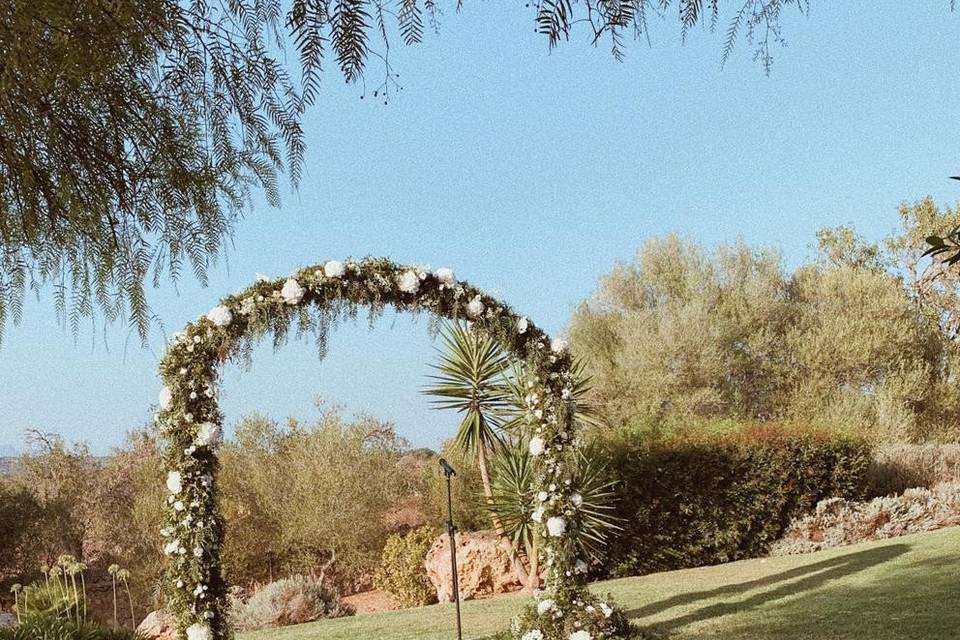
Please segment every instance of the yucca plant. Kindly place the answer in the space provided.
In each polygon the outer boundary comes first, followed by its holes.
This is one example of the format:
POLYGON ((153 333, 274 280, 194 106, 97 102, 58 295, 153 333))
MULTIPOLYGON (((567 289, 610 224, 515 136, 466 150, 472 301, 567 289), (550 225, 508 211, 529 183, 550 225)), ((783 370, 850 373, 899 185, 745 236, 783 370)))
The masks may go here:
MULTIPOLYGON (((504 419, 511 402, 511 395, 505 375, 510 363, 509 357, 497 343, 489 337, 481 334, 460 323, 446 323, 441 330, 443 348, 438 362, 432 366, 437 373, 429 377, 434 383, 423 391, 434 398, 433 405, 440 409, 454 410, 463 415, 455 439, 455 445, 464 453, 476 456, 487 505, 492 504, 493 496, 489 460, 504 446, 501 434, 504 419)), ((502 535, 505 530, 494 513, 493 522, 498 533, 502 535)))
POLYGON ((498 519, 504 530, 504 535, 509 538, 515 551, 524 553, 528 561, 528 576, 527 587, 532 590, 538 587, 539 578, 538 542, 532 517, 533 507, 532 471, 530 458, 524 445, 513 440, 500 450, 495 463, 495 478, 492 489, 493 497, 489 506, 492 515, 498 519))
MULTIPOLYGON (((574 419, 579 429, 602 426, 602 420, 596 406, 589 400, 592 378, 586 374, 585 365, 582 360, 575 359, 571 367, 571 372, 574 377, 574 383, 568 400, 574 412, 574 419)), ((525 383, 527 379, 526 373, 521 363, 516 363, 505 379, 510 398, 506 406, 501 409, 503 430, 515 436, 522 436, 526 409, 524 398, 527 394, 525 383)))
MULTIPOLYGON (((497 458, 492 500, 490 508, 502 524, 515 550, 524 552, 528 561, 528 588, 536 588, 539 583, 538 537, 533 517, 535 502, 532 467, 526 439, 516 438, 501 450, 497 458)), ((621 529, 614 511, 616 498, 615 481, 611 479, 605 467, 588 454, 578 453, 576 473, 572 483, 584 500, 579 508, 583 526, 578 539, 579 555, 595 563, 602 561, 604 550, 612 533, 621 529)))

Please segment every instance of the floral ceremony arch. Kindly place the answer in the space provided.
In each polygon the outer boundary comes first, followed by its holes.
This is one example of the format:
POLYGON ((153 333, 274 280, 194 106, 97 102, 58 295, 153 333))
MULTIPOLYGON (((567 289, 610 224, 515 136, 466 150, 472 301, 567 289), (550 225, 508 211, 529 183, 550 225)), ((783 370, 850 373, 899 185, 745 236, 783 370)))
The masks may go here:
POLYGON ((228 297, 173 338, 161 361, 162 387, 156 419, 166 443, 164 457, 167 466, 165 524, 161 532, 167 563, 166 583, 167 605, 176 620, 181 638, 192 640, 220 640, 232 637, 227 616, 226 584, 220 560, 223 526, 216 499, 217 446, 221 438, 223 416, 216 401, 219 369, 226 362, 248 357, 254 344, 269 332, 279 344, 295 326, 298 333, 314 333, 323 352, 328 328, 338 319, 356 317, 359 307, 367 307, 374 318, 386 308, 469 322, 474 329, 486 333, 526 366, 525 428, 534 469, 534 491, 529 508, 543 542, 540 553, 545 572, 544 588, 512 623, 509 636, 524 640, 590 640, 629 637, 630 626, 621 612, 586 589, 587 563, 580 537, 582 496, 577 492, 574 456, 581 445, 574 423, 572 360, 562 340, 549 338, 542 330, 501 302, 465 282, 458 281, 450 269, 427 270, 371 258, 357 261, 330 261, 298 270, 286 278, 260 279, 250 287, 228 297))

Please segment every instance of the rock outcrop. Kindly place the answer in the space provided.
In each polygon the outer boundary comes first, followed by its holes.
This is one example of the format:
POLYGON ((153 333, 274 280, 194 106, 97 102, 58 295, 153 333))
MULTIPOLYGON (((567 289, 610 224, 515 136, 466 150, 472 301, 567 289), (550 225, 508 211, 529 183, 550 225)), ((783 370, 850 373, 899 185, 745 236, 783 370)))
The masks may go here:
POLYGON ((175 622, 172 616, 164 610, 159 610, 150 613, 138 626, 137 630, 146 640, 177 640, 177 635, 175 622))
MULTIPOLYGON (((493 531, 459 532, 456 537, 456 552, 461 600, 466 600, 478 597, 510 592, 522 589, 526 581, 526 574, 520 561, 513 554, 509 541, 500 537, 493 531)), ((428 577, 435 588, 440 602, 453 602, 453 585, 448 536, 445 532, 433 544, 426 557, 425 564, 428 577)))

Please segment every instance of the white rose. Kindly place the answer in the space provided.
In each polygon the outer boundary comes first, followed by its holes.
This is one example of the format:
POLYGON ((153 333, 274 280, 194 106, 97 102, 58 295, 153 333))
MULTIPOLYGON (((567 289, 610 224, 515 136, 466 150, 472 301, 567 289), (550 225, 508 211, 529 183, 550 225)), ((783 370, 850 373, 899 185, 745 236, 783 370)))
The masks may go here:
POLYGON ((401 274, 398 279, 398 285, 400 290, 404 292, 413 294, 418 291, 420 284, 419 278, 415 272, 411 270, 408 270, 401 274))
POLYGON ((218 305, 209 311, 206 316, 208 320, 218 327, 225 327, 231 323, 233 317, 229 308, 224 305, 218 305))
POLYGON ((240 311, 241 315, 248 315, 252 314, 255 309, 255 299, 251 296, 246 298, 245 298, 241 304, 240 311))
POLYGON ((201 446, 214 447, 219 443, 221 436, 221 429, 219 425, 211 422, 205 422, 200 425, 195 442, 196 446, 201 446))
POLYGON ((544 512, 543 507, 538 507, 531 515, 531 519, 538 524, 542 523, 544 512))
POLYGON ((555 338, 551 340, 551 350, 556 353, 561 353, 566 350, 568 345, 567 341, 561 338, 555 338))
POLYGON ((476 318, 482 314, 485 308, 480 296, 476 295, 466 306, 466 311, 469 317, 476 318))
POLYGON ((440 283, 445 286, 452 286, 456 282, 454 273, 451 269, 447 268, 439 268, 435 273, 436 276, 440 283))
POLYGON ((538 614, 541 615, 553 609, 555 605, 554 601, 550 599, 546 599, 538 602, 537 607, 538 614))
POLYGON ((530 439, 529 446, 529 451, 530 455, 534 456, 538 456, 544 453, 545 449, 545 441, 541 438, 536 436, 530 439))
POLYGON ((592 640, 592 636, 585 630, 579 630, 574 632, 569 635, 568 640, 592 640))
POLYGON ((518 319, 516 326, 518 333, 522 335, 527 331, 528 327, 528 320, 525 316, 518 319))
POLYGON ((538 494, 538 500, 542 502, 544 502, 548 499, 549 495, 546 491, 540 491, 538 494))
POLYGON ((172 555, 178 552, 180 545, 178 541, 174 540, 167 544, 164 548, 164 553, 167 555, 172 555))
POLYGON ((296 279, 291 278, 286 280, 286 281, 280 292, 282 297, 287 304, 292 305, 298 304, 302 298, 305 292, 304 288, 298 283, 296 279))
POLYGON ((161 409, 166 410, 170 408, 172 404, 173 397, 172 392, 168 387, 164 386, 159 393, 158 399, 161 409))
POLYGON ((195 623, 186 629, 187 640, 212 640, 212 633, 210 628, 208 625, 200 623, 195 623))
POLYGON ((580 508, 582 505, 584 500, 582 495, 579 493, 573 493, 570 498, 571 503, 577 508, 580 508))
POLYGON ((176 471, 170 471, 167 476, 166 485, 171 494, 176 494, 181 492, 182 488, 182 477, 180 473, 176 471))
POLYGON ((566 531, 566 522, 564 518, 557 516, 555 516, 548 519, 546 524, 550 537, 562 537, 566 531))
POLYGON ((183 502, 181 501, 175 501, 173 504, 174 510, 178 512, 181 512, 185 510, 185 506, 183 502))
POLYGON ((608 618, 613 614, 613 610, 608 604, 604 603, 599 603, 598 606, 601 610, 606 618, 608 618))
POLYGON ((329 278, 338 278, 344 275, 345 271, 344 265, 338 261, 329 261, 325 263, 323 270, 325 276, 329 278))
POLYGON ((521 640, 544 640, 544 635, 539 629, 535 629, 527 632, 521 638, 521 640))

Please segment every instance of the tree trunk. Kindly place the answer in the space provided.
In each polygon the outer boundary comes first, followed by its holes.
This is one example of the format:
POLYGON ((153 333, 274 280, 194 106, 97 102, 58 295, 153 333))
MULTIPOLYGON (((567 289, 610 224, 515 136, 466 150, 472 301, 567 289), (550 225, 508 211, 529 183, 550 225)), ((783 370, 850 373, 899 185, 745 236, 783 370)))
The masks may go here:
MULTIPOLYGON (((493 506, 493 498, 492 487, 489 474, 486 447, 481 443, 478 447, 478 464, 485 497, 488 507, 493 506)), ((491 511, 491 518, 497 534, 501 537, 505 537, 505 531, 499 518, 496 514, 491 511)))
POLYGON ((538 547, 536 532, 533 534, 531 544, 526 549, 528 560, 528 579, 524 590, 531 593, 540 587, 538 547))

